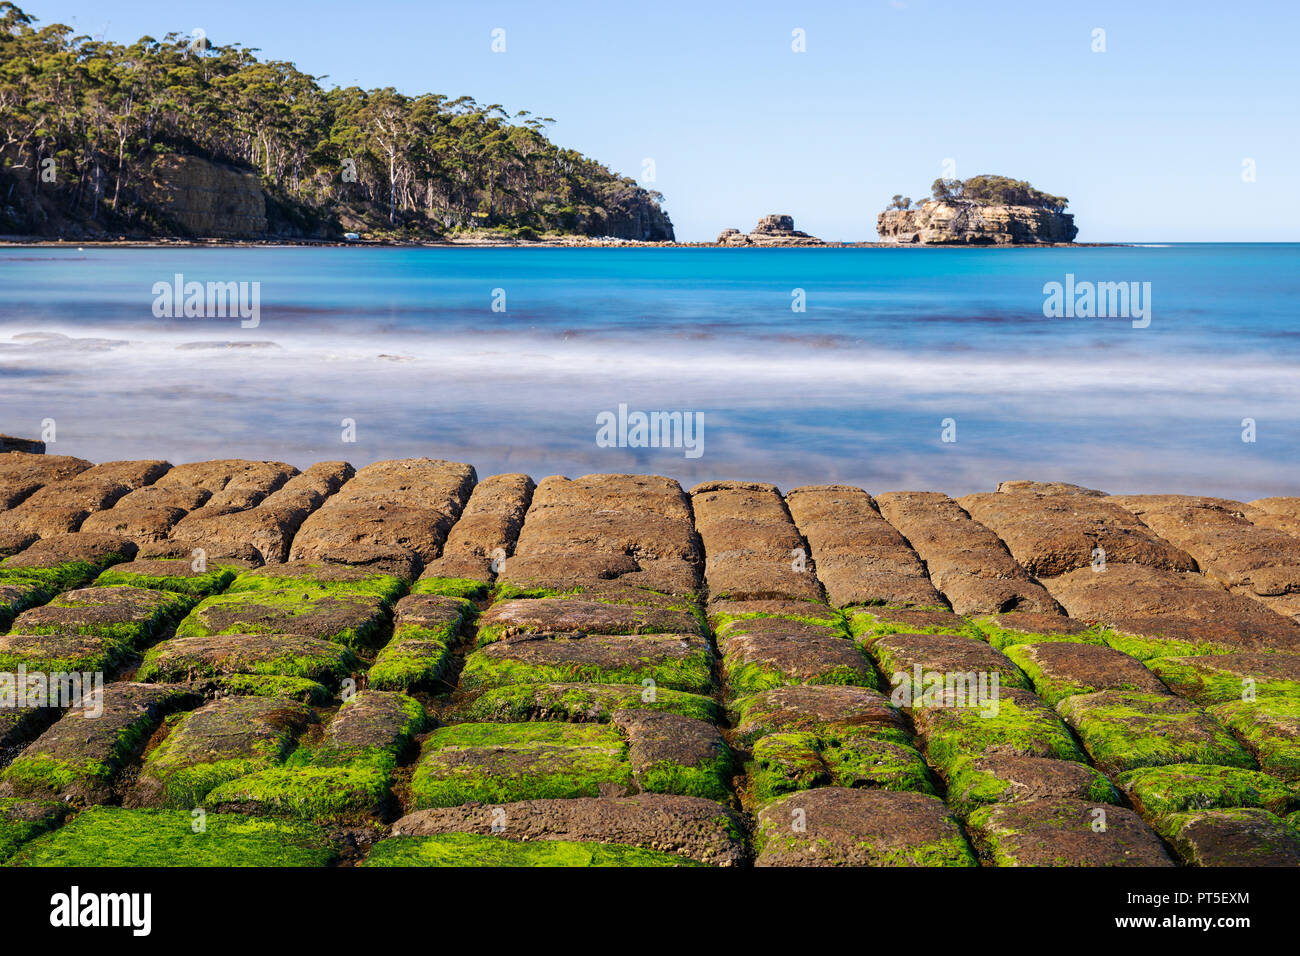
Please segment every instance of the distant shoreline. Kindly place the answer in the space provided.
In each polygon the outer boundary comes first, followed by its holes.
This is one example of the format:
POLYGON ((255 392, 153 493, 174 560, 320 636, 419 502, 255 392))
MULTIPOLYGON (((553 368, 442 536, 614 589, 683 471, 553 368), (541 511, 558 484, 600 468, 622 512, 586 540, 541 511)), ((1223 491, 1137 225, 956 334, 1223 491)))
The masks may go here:
POLYGON ((420 241, 383 240, 245 239, 197 239, 165 238, 154 239, 80 240, 6 236, 0 238, 0 248, 122 247, 127 248, 252 248, 323 247, 374 248, 540 248, 558 249, 573 248, 626 248, 633 249, 688 248, 747 249, 751 250, 872 248, 887 249, 1004 249, 1114 247, 1130 246, 1134 243, 1090 243, 1086 242, 1002 244, 927 244, 872 241, 848 242, 824 242, 814 245, 735 246, 711 242, 645 242, 630 240, 606 240, 578 238, 549 241, 502 240, 420 241))

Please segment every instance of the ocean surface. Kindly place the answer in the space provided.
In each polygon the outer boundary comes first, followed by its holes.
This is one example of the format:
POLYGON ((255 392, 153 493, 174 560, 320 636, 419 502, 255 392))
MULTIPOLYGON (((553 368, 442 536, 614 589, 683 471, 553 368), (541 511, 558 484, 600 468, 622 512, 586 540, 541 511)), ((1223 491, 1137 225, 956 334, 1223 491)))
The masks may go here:
POLYGON ((670 475, 688 485, 709 478, 748 478, 780 484, 851 483, 876 492, 899 489, 990 490, 1003 479, 1067 480, 1115 492, 1172 491, 1250 497, 1300 493, 1300 244, 1174 245, 1062 249, 534 249, 254 248, 156 249, 84 247, 0 249, 0 432, 37 438, 52 418, 56 440, 47 450, 97 460, 162 457, 177 463, 217 457, 269 458, 304 466, 318 460, 431 456, 471 462, 482 476, 508 470, 544 475, 632 471, 670 475), (1149 289, 1149 326, 1136 329, 1132 317, 1047 317, 1044 285, 1122 281, 1149 289), (617 420, 620 405, 628 412, 680 411, 704 422, 698 457, 685 447, 607 447, 597 441, 598 415, 617 420), (192 281, 260 284, 256 328, 236 316, 164 317, 154 286, 192 281))

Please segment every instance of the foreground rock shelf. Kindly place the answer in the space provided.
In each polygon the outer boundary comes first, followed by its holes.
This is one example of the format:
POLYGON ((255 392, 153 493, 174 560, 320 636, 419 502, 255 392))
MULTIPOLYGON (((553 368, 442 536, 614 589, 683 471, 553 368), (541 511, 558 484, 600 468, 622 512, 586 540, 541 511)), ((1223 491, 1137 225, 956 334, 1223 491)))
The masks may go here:
POLYGON ((721 866, 1103 866, 1300 865, 1300 496, 1248 502, 1178 495, 1111 495, 1062 483, 1015 482, 957 500, 939 493, 714 481, 689 489, 649 475, 479 478, 470 465, 429 459, 293 467, 279 462, 92 462, 16 450, 0 453, 0 675, 0 862, 8 865, 721 866), (15 675, 103 674, 102 696, 15 701, 15 675))

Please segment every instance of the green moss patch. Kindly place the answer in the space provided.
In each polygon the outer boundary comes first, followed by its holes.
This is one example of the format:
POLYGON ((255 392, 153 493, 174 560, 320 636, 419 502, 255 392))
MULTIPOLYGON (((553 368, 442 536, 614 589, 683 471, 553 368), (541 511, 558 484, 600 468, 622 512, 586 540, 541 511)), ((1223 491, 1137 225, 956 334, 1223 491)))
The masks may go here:
POLYGON ((869 688, 842 686, 790 685, 742 698, 735 703, 735 740, 742 745, 751 744, 766 734, 782 732, 808 732, 823 736, 844 733, 870 731, 876 738, 911 744, 912 737, 904 716, 885 696, 869 688))
POLYGON ((254 697, 232 697, 217 700, 179 718, 168 736, 147 756, 132 796, 137 805, 176 808, 192 808, 200 805, 209 792, 222 784, 281 762, 316 716, 306 705, 285 699, 254 697))
POLYGON ((327 866, 338 857, 324 832, 305 823, 252 818, 247 816, 208 813, 201 823, 190 812, 167 810, 132 810, 94 806, 60 829, 29 842, 8 864, 12 866, 105 867, 302 867, 327 866))
POLYGON ((93 673, 114 671, 131 653, 130 647, 122 643, 73 633, 36 635, 18 634, 0 635, 0 672, 16 672, 19 667, 25 667, 28 673, 93 673))
POLYGON ((291 562, 286 564, 273 564, 242 573, 230 585, 227 594, 268 592, 272 594, 287 591, 313 597, 377 597, 385 607, 391 607, 408 590, 405 582, 398 576, 345 565, 305 562, 291 562))
POLYGON ((433 836, 396 837, 378 842, 362 865, 370 867, 644 867, 701 866, 706 865, 686 857, 625 845, 552 840, 516 841, 500 837, 469 834, 445 834, 433 836))
POLYGON ((984 706, 956 706, 952 699, 945 699, 941 706, 917 708, 912 711, 913 719, 922 738, 927 759, 948 780, 962 759, 993 753, 1052 758, 1062 760, 1083 760, 1084 756, 1060 718, 1033 695, 1025 691, 1011 689, 1001 691, 996 701, 986 701, 984 706))
POLYGON ((1258 771, 1211 765, 1181 764, 1161 767, 1144 767, 1125 772, 1116 777, 1116 785, 1148 820, 1171 813, 1229 807, 1259 807, 1281 814, 1289 810, 1294 798, 1287 786, 1269 774, 1258 771))
POLYGON ((918 751, 904 744, 879 739, 864 731, 821 735, 804 732, 769 734, 753 745, 753 761, 749 769, 751 793, 760 805, 792 792, 826 786, 875 788, 933 793, 927 768, 918 751))
POLYGON ((708 695, 713 689, 713 652, 702 638, 686 635, 588 635, 575 637, 539 635, 517 640, 499 641, 468 655, 460 679, 461 690, 472 692, 521 684, 582 682, 644 685, 647 680, 657 687, 708 695))
POLYGON ((233 565, 217 562, 208 563, 204 572, 193 571, 193 561, 189 558, 155 558, 139 560, 111 567, 101 573, 95 581, 95 586, 130 586, 172 592, 200 599, 224 590, 236 577, 243 562, 233 565))
POLYGON ((333 641, 350 648, 358 648, 372 643, 388 621, 383 598, 367 594, 332 595, 312 586, 302 588, 260 589, 216 595, 201 602, 177 627, 176 637, 271 633, 296 634, 333 641))
POLYGON ((1204 705, 1240 701, 1251 697, 1288 697, 1300 700, 1300 655, 1252 653, 1236 653, 1193 656, 1152 658, 1146 664, 1174 692, 1204 705))
POLYGON ((8 628, 15 617, 29 608, 47 602, 59 589, 47 583, 28 579, 14 575, 6 576, 0 570, 0 629, 8 628))
POLYGON ((486 599, 491 591, 491 584, 472 579, 447 577, 420 578, 411 587, 410 594, 436 595, 456 597, 474 601, 486 599))
POLYGON ((507 724, 464 724, 435 730, 426 740, 411 786, 416 808, 454 806, 470 802, 502 803, 530 799, 599 796, 604 788, 631 789, 634 778, 623 735, 611 725, 540 722, 507 724))
POLYGON ((1107 645, 1105 632, 1101 629, 1084 627, 1071 619, 1035 613, 1027 616, 1025 621, 1017 621, 1015 614, 985 616, 974 619, 973 625, 981 637, 994 647, 1005 652, 1013 646, 1045 642, 1061 642, 1107 645))
POLYGON ((722 720, 722 709, 710 697, 658 687, 651 688, 626 684, 565 683, 537 683, 495 688, 480 695, 458 710, 459 720, 508 723, 535 720, 555 720, 581 722, 608 722, 615 711, 628 707, 662 711, 712 722, 722 720))
POLYGON ((884 635, 900 633, 917 634, 961 634, 974 637, 978 634, 967 619, 941 608, 914 608, 898 609, 873 607, 869 608, 852 608, 846 612, 849 631, 852 637, 867 645, 884 635))
POLYGON ((964 756, 951 765, 948 792, 948 803, 959 816, 967 817, 981 806, 1030 800, 1061 798, 1081 800, 1098 805, 1118 803, 1118 795, 1109 781, 1093 768, 1079 761, 1012 755, 964 756))
POLYGON ((1079 735, 1096 765, 1110 775, 1139 767, 1186 763, 1207 764, 1253 769, 1256 763, 1224 727, 1210 715, 1177 697, 1116 691, 1103 691, 1067 697, 1056 708, 1079 735))
POLYGON ((974 809, 967 821, 967 829, 985 861, 996 866, 1100 867, 1130 866, 1174 866, 1156 833, 1134 812, 1122 807, 1098 804, 1084 800, 1058 798, 994 804, 974 809))
POLYGON ((1234 866, 1295 868, 1300 865, 1300 832, 1273 813, 1261 808, 1227 808, 1172 814, 1161 821, 1162 830, 1171 844, 1185 861, 1193 866, 1216 867, 1234 866))
POLYGON ((1248 702, 1239 700, 1210 707, 1209 712, 1231 730, 1255 757, 1264 770, 1292 783, 1300 783, 1300 698, 1288 696, 1263 697, 1256 701, 1248 702))
POLYGON ((71 633, 97 637, 126 648, 140 648, 153 639, 165 628, 181 619, 194 605, 194 598, 170 592, 125 586, 97 587, 74 590, 60 595, 44 606, 27 610, 14 621, 14 629, 22 633, 35 635, 71 633))
POLYGON ((331 698, 331 692, 325 685, 309 679, 274 675, 230 674, 204 681, 206 688, 224 695, 272 697, 279 697, 319 706, 327 704, 331 698))
POLYGON ((10 798, 0 798, 0 864, 9 859, 22 844, 58 826, 68 814, 70 808, 58 801, 41 801, 10 798))

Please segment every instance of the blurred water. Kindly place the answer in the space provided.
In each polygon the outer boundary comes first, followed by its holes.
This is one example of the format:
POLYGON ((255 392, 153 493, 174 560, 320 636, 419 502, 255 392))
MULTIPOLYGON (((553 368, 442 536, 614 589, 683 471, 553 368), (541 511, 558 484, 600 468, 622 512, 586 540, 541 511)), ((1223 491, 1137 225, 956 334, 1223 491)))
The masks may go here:
POLYGON ((1038 249, 721 249, 25 248, 0 250, 0 432, 36 436, 47 417, 57 421, 57 452, 92 458, 166 457, 176 462, 215 457, 277 458, 301 465, 330 457, 363 463, 392 456, 429 455, 473 462, 481 475, 518 469, 532 474, 649 471, 693 481, 739 476, 796 484, 846 481, 877 491, 908 487, 963 493, 1019 476, 1071 480, 1115 491, 1174 490, 1248 497, 1300 492, 1300 244, 1038 249), (691 460, 678 448, 598 448, 595 416, 622 403, 631 409, 703 412, 704 455, 691 460), (188 281, 259 282, 260 323, 243 329, 238 318, 156 319, 152 287, 178 273, 188 281), (1075 280, 1151 283, 1151 324, 1139 330, 1126 318, 1046 318, 1043 285, 1075 280), (341 442, 343 418, 356 420, 356 444, 341 442), (941 422, 955 420, 957 442, 941 442, 941 422), (1256 420, 1256 442, 1241 442, 1244 418, 1256 420), (790 309, 796 289, 804 290, 806 312, 790 309))

